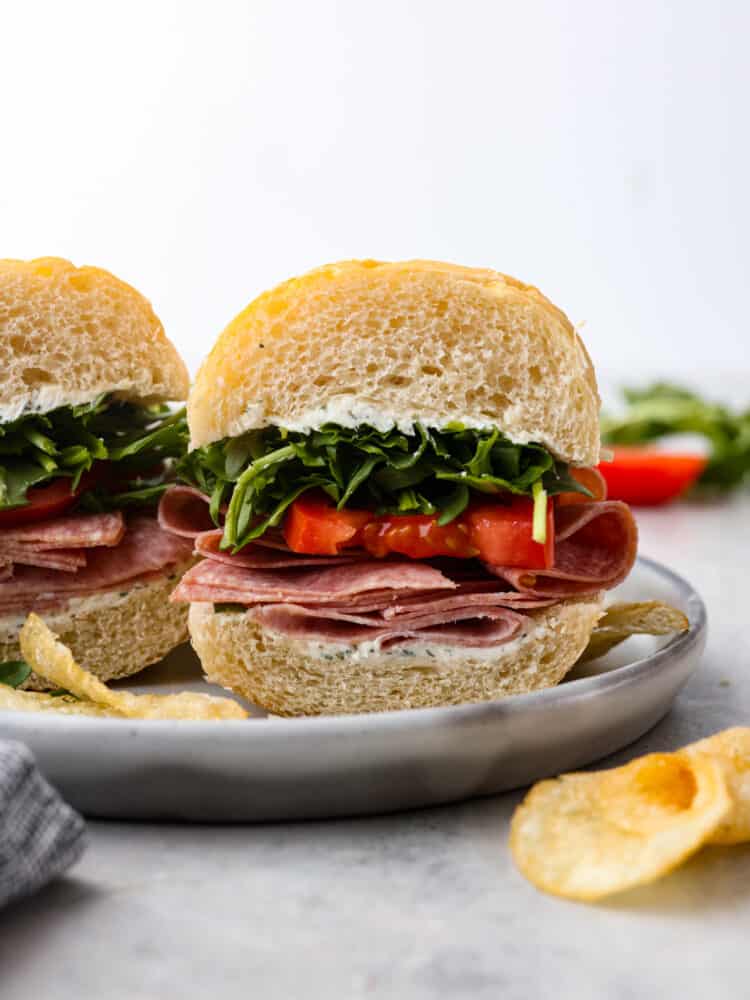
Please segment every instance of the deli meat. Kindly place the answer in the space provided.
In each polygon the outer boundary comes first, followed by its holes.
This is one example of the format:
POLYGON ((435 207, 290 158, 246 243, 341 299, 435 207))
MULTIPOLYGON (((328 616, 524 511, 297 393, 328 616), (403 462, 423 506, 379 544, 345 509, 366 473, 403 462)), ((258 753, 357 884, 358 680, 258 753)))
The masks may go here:
POLYGON ((198 533, 194 539, 195 552, 199 555, 234 566, 239 566, 251 569, 274 569, 310 566, 339 565, 356 560, 356 556, 313 556, 300 555, 289 550, 283 541, 270 547, 250 543, 237 553, 233 554, 220 548, 220 544, 223 534, 223 528, 198 533))
POLYGON ((196 488, 180 485, 176 485, 169 488, 161 498, 158 511, 159 524, 163 530, 184 538, 195 539, 200 533, 209 531, 214 528, 209 511, 209 499, 196 488))
POLYGON ((20 545, 16 546, 4 545, 2 549, 2 557, 10 561, 8 576, 13 576, 13 564, 39 567, 58 570, 66 572, 75 572, 80 568, 86 565, 86 555, 84 550, 76 549, 69 550, 61 549, 40 550, 33 547, 20 545))
POLYGON ((12 575, 12 564, 43 568, 67 572, 76 572, 87 564, 85 549, 102 546, 112 547, 119 544, 125 532, 125 521, 120 511, 112 513, 84 515, 68 515, 37 523, 0 529, 0 561, 10 567, 6 575, 12 575))
POLYGON ((5 543, 35 545, 42 549, 71 548, 118 545, 125 532, 125 522, 121 511, 108 513, 67 515, 36 523, 9 528, 0 528, 0 553, 5 543))
POLYGON ((155 518, 143 515, 129 518, 120 542, 112 546, 100 545, 87 551, 86 564, 75 572, 63 573, 48 569, 23 565, 16 567, 12 577, 0 580, 0 614, 59 606, 72 597, 88 596, 162 575, 170 567, 187 561, 191 557, 192 543, 161 530, 155 518))
POLYGON ((270 631, 307 640, 351 644, 374 640, 380 648, 417 641, 469 647, 494 647, 518 637, 533 625, 533 612, 569 597, 596 594, 619 583, 633 566, 638 533, 629 507, 619 502, 596 501, 556 506, 555 567, 543 570, 484 565, 475 560, 450 559, 412 560, 395 556, 380 560, 350 549, 341 556, 314 556, 290 552, 278 528, 268 532, 236 553, 221 549, 222 528, 207 527, 207 498, 190 487, 173 487, 162 499, 159 515, 163 528, 193 542, 196 554, 205 557, 183 577, 171 600, 246 605, 248 615, 270 631))
POLYGON ((593 593, 614 587, 626 577, 634 564, 637 548, 637 526, 628 505, 618 501, 604 501, 573 504, 556 508, 555 567, 544 570, 529 570, 488 565, 488 570, 503 579, 521 593, 531 597, 549 597, 559 599, 593 593))
POLYGON ((488 647, 500 645, 518 636, 524 630, 524 617, 504 608, 486 609, 478 615, 474 613, 467 614, 464 620, 453 616, 446 620, 444 616, 433 616, 424 622, 395 620, 389 624, 376 617, 369 618, 341 613, 333 614, 321 609, 314 609, 292 604, 278 605, 260 605, 249 609, 248 615, 268 629, 292 637, 329 643, 357 643, 375 640, 381 649, 410 640, 451 646, 488 647))
POLYGON ((253 570, 210 559, 203 560, 185 574, 171 597, 173 601, 235 602, 243 604, 301 602, 311 604, 348 602, 359 595, 374 595, 384 592, 395 593, 452 590, 457 585, 437 569, 424 562, 379 562, 351 563, 322 568, 295 568, 287 570, 253 570))

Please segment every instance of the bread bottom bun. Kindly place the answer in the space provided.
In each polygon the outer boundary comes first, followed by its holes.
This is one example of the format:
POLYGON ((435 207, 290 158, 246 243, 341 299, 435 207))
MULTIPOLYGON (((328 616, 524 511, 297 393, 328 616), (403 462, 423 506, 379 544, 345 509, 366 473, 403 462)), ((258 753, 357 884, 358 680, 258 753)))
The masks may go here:
MULTIPOLYGON (((46 623, 71 650, 78 663, 104 681, 130 676, 159 660, 172 649, 188 638, 186 609, 184 605, 169 603, 169 596, 179 578, 192 563, 172 568, 169 574, 157 579, 129 586, 125 589, 72 599, 64 608, 38 612, 46 623)), ((23 659, 17 637, 25 617, 23 613, 0 617, 0 661, 23 659)), ((22 687, 32 690, 46 690, 55 687, 33 673, 22 687)))
POLYGON ((230 611, 215 612, 212 604, 196 603, 189 608, 190 637, 208 678, 272 713, 285 716, 356 713, 480 702, 557 685, 579 658, 603 609, 600 596, 590 598, 564 601, 549 608, 529 613, 534 626, 520 638, 494 649, 470 649, 421 644, 384 653, 342 652, 342 646, 308 642, 267 631, 244 614, 230 611))

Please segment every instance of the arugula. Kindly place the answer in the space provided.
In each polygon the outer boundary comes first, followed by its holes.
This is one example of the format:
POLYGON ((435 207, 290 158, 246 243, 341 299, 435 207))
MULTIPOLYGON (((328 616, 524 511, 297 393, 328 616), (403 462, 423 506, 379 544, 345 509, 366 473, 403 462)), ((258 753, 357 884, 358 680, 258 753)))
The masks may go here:
POLYGON ((144 406, 116 400, 103 394, 89 404, 62 407, 43 414, 26 414, 11 422, 0 425, 0 510, 27 504, 27 489, 61 477, 69 477, 71 491, 77 490, 83 476, 98 461, 116 462, 115 489, 107 490, 103 484, 91 487, 82 494, 80 505, 89 510, 103 510, 130 504, 154 503, 166 487, 170 460, 181 457, 186 452, 188 435, 184 409, 172 413, 167 406, 144 406))
POLYGON ((603 441, 612 444, 640 444, 654 441, 666 435, 683 434, 695 434, 703 436, 710 445, 710 457, 707 466, 699 480, 700 486, 719 491, 729 490, 743 484, 750 472, 750 409, 736 414, 724 406, 708 402, 684 387, 661 382, 641 390, 629 389, 623 390, 628 409, 620 418, 604 417, 602 421, 603 441))
POLYGON ((210 512, 215 524, 221 524, 220 511, 227 505, 222 547, 237 550, 280 523, 289 505, 304 491, 319 487, 341 508, 347 506, 374 509, 377 513, 439 514, 439 524, 446 524, 462 514, 474 492, 491 495, 506 492, 531 496, 541 505, 548 495, 571 491, 591 495, 572 476, 567 466, 538 444, 516 445, 496 430, 472 430, 456 424, 439 431, 416 425, 414 434, 405 434, 395 429, 383 433, 365 425, 354 429, 329 424, 307 434, 271 427, 253 431, 191 451, 178 463, 177 476, 211 497, 210 512))
POLYGON ((23 661, 5 661, 0 664, 0 684, 4 684, 17 689, 32 673, 31 668, 23 661))

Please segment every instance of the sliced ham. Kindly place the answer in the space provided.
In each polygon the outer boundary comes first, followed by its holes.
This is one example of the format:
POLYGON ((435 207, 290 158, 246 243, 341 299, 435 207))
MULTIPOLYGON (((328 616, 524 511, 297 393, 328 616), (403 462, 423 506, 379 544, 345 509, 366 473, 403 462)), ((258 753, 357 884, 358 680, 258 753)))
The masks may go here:
POLYGON ((155 518, 141 515, 129 519, 122 541, 114 547, 99 546, 88 551, 86 566, 73 573, 63 573, 37 567, 19 566, 11 578, 0 581, 0 614, 58 606, 73 597, 87 596, 163 575, 171 567, 187 561, 191 556, 192 543, 161 530, 155 518))
POLYGON ((520 634, 524 626, 524 618, 506 609, 494 609, 493 613, 478 619, 474 616, 466 621, 447 621, 431 627, 420 627, 415 624, 364 623, 355 616, 340 614, 334 617, 314 609, 291 604, 276 604, 253 607, 248 612, 250 617, 271 631, 291 637, 333 643, 355 644, 362 642, 377 642, 381 649, 398 644, 421 641, 434 644, 469 647, 493 647, 506 643, 520 634))
POLYGON ((616 501, 605 501, 574 504, 558 507, 556 511, 555 567, 547 570, 532 570, 495 566, 486 566, 490 572, 503 579, 521 593, 530 597, 546 597, 558 599, 587 594, 614 587, 626 577, 634 564, 637 548, 637 527, 632 513, 626 504, 616 501))

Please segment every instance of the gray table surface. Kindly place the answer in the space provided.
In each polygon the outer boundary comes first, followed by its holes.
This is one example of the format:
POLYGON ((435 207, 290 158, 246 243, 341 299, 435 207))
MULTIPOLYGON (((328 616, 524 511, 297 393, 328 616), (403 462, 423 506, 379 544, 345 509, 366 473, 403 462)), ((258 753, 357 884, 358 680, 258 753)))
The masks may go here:
MULTIPOLYGON (((507 847, 508 824, 518 793, 487 800, 381 818, 299 824, 234 827, 91 823, 91 848, 70 876, 0 915, 0 994, 4 1000, 75 997, 102 1000, 174 997, 341 998, 375 997, 532 998, 739 997, 750 996, 750 847, 708 850, 667 880, 596 907, 571 903, 537 893, 514 869, 507 847)), ((690 505, 639 514, 643 551, 686 575, 706 598, 711 635, 703 665, 679 697, 672 712, 653 732, 612 762, 649 750, 672 748, 726 726, 750 722, 750 660, 747 635, 750 500, 740 498, 717 505, 690 505)))

